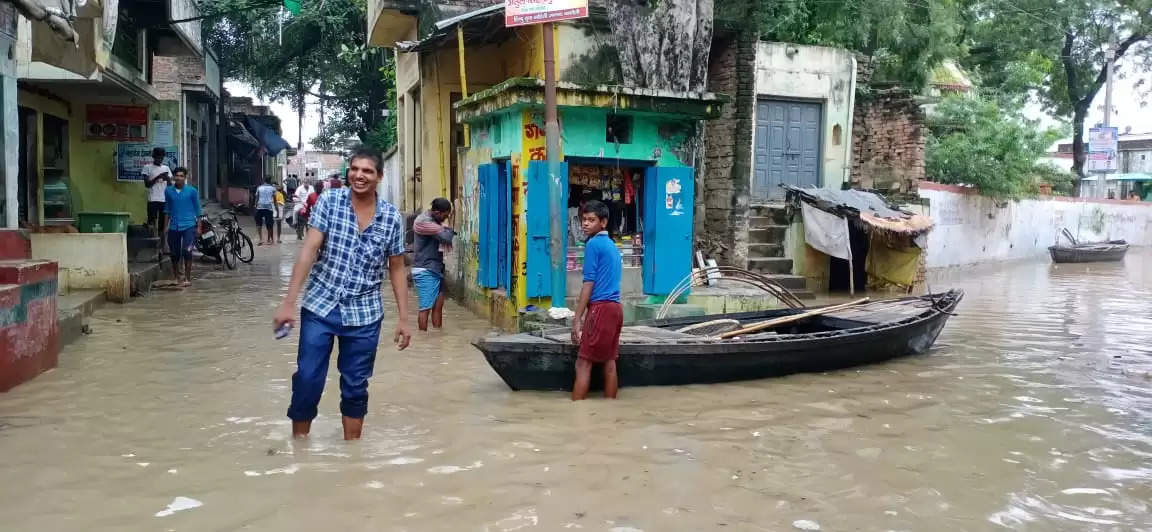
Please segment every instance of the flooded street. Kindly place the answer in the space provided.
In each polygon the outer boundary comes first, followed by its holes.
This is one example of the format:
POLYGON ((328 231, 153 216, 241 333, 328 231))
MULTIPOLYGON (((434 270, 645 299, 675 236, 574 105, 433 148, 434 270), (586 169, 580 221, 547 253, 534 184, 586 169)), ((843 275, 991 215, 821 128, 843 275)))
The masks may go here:
MULTIPOLYGON (((107 305, 90 320, 94 331, 61 351, 60 367, 0 397, 0 528, 7 530, 365 530, 587 530, 591 531, 780 530, 818 526, 823 530, 1152 530, 1152 249, 1132 249, 1125 264, 1051 265, 1048 260, 957 269, 932 275, 932 288, 960 287, 968 294, 930 355, 855 370, 722 385, 623 389, 620 400, 571 403, 563 393, 510 392, 468 342, 488 328, 457 305, 446 307, 447 333, 416 334, 412 348, 399 353, 386 344, 379 352, 363 441, 349 444, 341 440, 336 371, 332 370, 311 441, 293 443, 286 414, 296 342, 273 340, 269 319, 286 286, 296 242, 258 249, 255 264, 226 273, 203 266, 194 290, 156 293, 123 306, 107 305)), ((382 336, 390 337, 393 316, 389 309, 382 336)))

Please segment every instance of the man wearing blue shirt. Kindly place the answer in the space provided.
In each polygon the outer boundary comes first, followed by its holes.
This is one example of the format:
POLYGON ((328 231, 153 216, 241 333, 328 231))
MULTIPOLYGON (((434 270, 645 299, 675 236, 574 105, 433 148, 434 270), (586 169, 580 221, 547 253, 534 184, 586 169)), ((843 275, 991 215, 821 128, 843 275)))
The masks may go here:
POLYGON ((201 206, 197 189, 193 186, 186 184, 187 168, 177 167, 173 172, 174 186, 165 190, 165 208, 168 226, 168 241, 174 277, 179 282, 186 287, 191 285, 191 265, 192 251, 199 233, 198 219, 201 214, 201 206), (180 265, 182 261, 184 265, 184 276, 181 280, 180 265))
POLYGON ((407 347, 411 337, 407 324, 407 274, 404 258, 403 217, 395 207, 377 196, 382 160, 378 152, 362 148, 354 151, 349 161, 348 187, 332 189, 320 196, 309 217, 310 227, 293 271, 287 293, 274 318, 275 328, 295 322, 297 300, 306 279, 307 287, 301 309, 297 369, 292 379, 292 398, 287 414, 292 421, 293 438, 308 436, 323 390, 334 340, 339 337, 338 368, 340 372, 342 426, 345 440, 359 439, 368 407, 368 378, 372 375, 383 315, 381 285, 385 264, 396 301, 397 319, 394 340, 401 351, 407 347))

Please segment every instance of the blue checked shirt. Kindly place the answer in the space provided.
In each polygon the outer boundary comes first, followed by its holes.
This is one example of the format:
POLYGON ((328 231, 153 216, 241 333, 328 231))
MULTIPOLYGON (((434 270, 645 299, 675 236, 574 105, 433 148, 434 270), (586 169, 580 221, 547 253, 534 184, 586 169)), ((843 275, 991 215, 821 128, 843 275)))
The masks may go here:
POLYGON ((390 256, 404 254, 403 231, 403 217, 394 206, 383 200, 378 200, 373 223, 360 233, 355 212, 351 204, 347 187, 328 191, 321 195, 314 207, 309 220, 310 226, 325 234, 325 240, 319 256, 312 270, 302 307, 318 315, 325 316, 339 305, 343 326, 364 326, 380 321, 383 317, 381 294, 381 280, 390 256))

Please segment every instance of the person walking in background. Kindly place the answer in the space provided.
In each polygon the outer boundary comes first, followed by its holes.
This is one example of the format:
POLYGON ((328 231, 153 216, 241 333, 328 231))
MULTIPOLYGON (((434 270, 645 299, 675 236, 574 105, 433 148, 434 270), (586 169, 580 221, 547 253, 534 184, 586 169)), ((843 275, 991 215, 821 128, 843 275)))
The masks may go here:
POLYGON ((256 191, 256 207, 255 220, 257 225, 258 237, 258 245, 273 244, 273 230, 275 199, 275 194, 276 190, 272 183, 271 177, 266 177, 263 184, 256 191), (265 229, 267 232, 267 241, 263 235, 265 229))
POLYGON ((168 241, 174 279, 185 287, 191 286, 192 254, 196 240, 200 232, 199 218, 201 214, 201 206, 197 190, 194 186, 186 184, 187 168, 179 167, 173 170, 174 186, 165 190, 165 210, 168 217, 168 241), (181 276, 181 263, 185 274, 181 276))
POLYGON ((315 191, 311 184, 306 181, 297 187, 293 194, 294 205, 293 210, 293 220, 298 240, 303 240, 306 231, 308 219, 307 212, 307 200, 315 191))
POLYGON ((418 329, 427 332, 430 315, 433 328, 439 329, 443 328, 443 315, 444 295, 443 291, 444 261, 443 252, 451 250, 454 234, 453 230, 445 224, 452 211, 451 203, 446 198, 437 198, 432 201, 430 209, 417 216, 413 224, 413 254, 412 277, 418 296, 419 311, 418 318, 418 329))
POLYGON ((285 195, 283 185, 277 185, 275 194, 274 195, 274 201, 275 205, 274 210, 276 237, 276 243, 282 243, 282 229, 285 207, 285 195))
POLYGON ((273 324, 278 329, 295 321, 297 299, 306 279, 308 283, 301 310, 297 369, 292 379, 292 398, 287 414, 292 421, 293 438, 303 438, 309 434, 324 387, 334 340, 339 337, 338 367, 340 374, 342 424, 346 441, 360 438, 368 403, 368 380, 373 372, 383 314, 381 291, 382 276, 386 264, 397 308, 397 322, 393 339, 401 351, 407 347, 411 338, 407 325, 407 275, 404 258, 402 215, 394 206, 377 196, 382 161, 379 152, 362 148, 354 151, 349 161, 350 187, 329 191, 320 198, 311 214, 309 231, 293 269, 288 291, 274 317, 273 324))
POLYGON ((171 169, 163 163, 167 151, 162 147, 154 147, 152 151, 153 162, 144 166, 141 172, 144 179, 144 183, 148 190, 147 219, 148 227, 152 228, 159 240, 157 251, 157 260, 161 257, 165 244, 167 223, 165 219, 166 199, 165 191, 171 176, 171 169))
POLYGON ((616 398, 618 386, 616 364, 619 348, 619 340, 623 319, 620 294, 622 265, 620 252, 606 230, 610 215, 608 207, 600 201, 594 200, 585 203, 581 208, 582 229, 587 238, 583 271, 583 285, 579 295, 571 332, 572 341, 579 346, 572 400, 584 400, 589 387, 591 370, 595 364, 603 364, 604 392, 606 398, 616 398))

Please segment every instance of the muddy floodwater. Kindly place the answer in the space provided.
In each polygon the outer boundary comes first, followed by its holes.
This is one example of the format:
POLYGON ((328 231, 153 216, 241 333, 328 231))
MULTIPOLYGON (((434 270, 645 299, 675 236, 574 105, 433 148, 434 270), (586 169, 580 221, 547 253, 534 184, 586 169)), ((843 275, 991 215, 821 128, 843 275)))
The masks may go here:
POLYGON ((295 358, 295 340, 274 341, 269 319, 287 284, 294 244, 258 249, 256 263, 233 272, 205 271, 187 292, 158 292, 123 306, 107 305, 91 319, 93 332, 62 350, 59 368, 0 396, 0 529, 7 531, 206 531, 210 530, 495 531, 829 530, 1152 530, 1152 252, 1134 248, 1124 264, 1052 266, 1047 259, 952 270, 932 275, 932 288, 961 287, 968 294, 929 355, 854 370, 721 385, 622 389, 620 401, 591 400, 573 405, 562 393, 510 392, 468 342, 489 331, 484 323, 450 303, 445 333, 418 334, 409 350, 399 353, 384 345, 379 352, 364 440, 350 445, 340 439, 336 374, 332 370, 311 441, 293 444, 285 416, 295 358))

